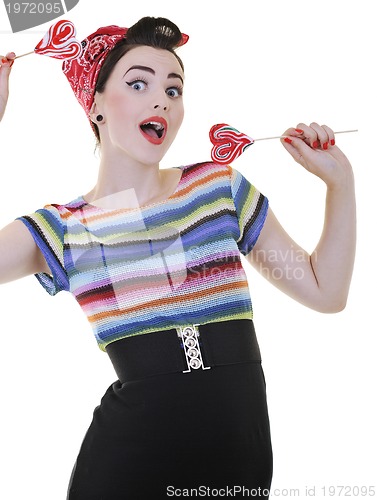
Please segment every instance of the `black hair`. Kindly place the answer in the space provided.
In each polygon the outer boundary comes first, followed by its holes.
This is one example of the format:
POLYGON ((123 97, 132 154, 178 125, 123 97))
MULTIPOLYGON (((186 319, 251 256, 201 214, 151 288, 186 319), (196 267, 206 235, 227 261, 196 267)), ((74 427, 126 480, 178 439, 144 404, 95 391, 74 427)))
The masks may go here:
MULTIPOLYGON (((127 31, 126 37, 116 44, 107 57, 99 73, 96 84, 95 91, 101 93, 105 90, 106 84, 116 64, 127 52, 136 47, 143 46, 148 46, 160 49, 167 50, 175 55, 183 71, 184 67, 183 63, 179 56, 175 53, 175 49, 182 43, 182 34, 178 27, 172 22, 165 18, 144 17, 131 27, 127 31)), ((100 137, 98 126, 92 121, 94 130, 99 145, 100 137)))

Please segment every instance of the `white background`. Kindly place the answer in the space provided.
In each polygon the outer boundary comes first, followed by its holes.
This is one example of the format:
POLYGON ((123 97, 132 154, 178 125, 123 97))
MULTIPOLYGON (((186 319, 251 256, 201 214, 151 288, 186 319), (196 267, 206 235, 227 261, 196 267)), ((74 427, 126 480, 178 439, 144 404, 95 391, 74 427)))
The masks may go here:
MULTIPOLYGON (((315 487, 315 497, 327 499, 321 487, 376 485, 376 325, 375 206, 376 163, 375 159, 376 115, 375 41, 371 1, 296 0, 173 2, 169 0, 132 2, 82 0, 66 17, 75 23, 80 40, 103 25, 129 26, 145 15, 170 17, 191 39, 179 52, 186 65, 185 123, 161 167, 168 167, 210 159, 209 129, 214 123, 225 122, 256 138, 277 135, 300 122, 324 122, 336 130, 359 129, 358 133, 335 136, 354 166, 358 203, 358 245, 356 265, 347 308, 334 316, 314 312, 280 293, 250 267, 246 267, 252 295, 256 327, 263 358, 267 385, 274 454, 273 493, 288 497, 309 496, 305 489, 315 487)), ((64 500, 71 470, 94 409, 106 389, 116 378, 106 354, 98 350, 88 322, 68 292, 51 299, 32 276, 0 288, 1 320, 1 391, 0 498, 11 499, 64 500)), ((60 68, 60 61, 31 54, 13 65, 9 106, 0 128, 0 226, 49 202, 64 203, 90 190, 95 182, 98 157, 91 129, 60 68)), ((323 183, 296 164, 277 140, 256 143, 233 164, 264 193, 285 229, 310 252, 315 246, 322 228, 325 190, 323 183)), ((2 2, 0 6, 0 54, 12 50, 19 54, 32 51, 51 23, 13 35, 2 2)))

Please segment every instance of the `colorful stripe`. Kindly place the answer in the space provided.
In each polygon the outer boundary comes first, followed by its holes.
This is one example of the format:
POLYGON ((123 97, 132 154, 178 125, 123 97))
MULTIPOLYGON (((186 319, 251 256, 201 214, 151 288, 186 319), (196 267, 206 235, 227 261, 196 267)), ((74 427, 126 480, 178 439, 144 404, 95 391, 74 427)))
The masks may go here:
POLYGON ((228 166, 208 162, 182 167, 181 179, 174 193, 167 200, 140 208, 120 210, 102 209, 86 203, 82 196, 65 205, 49 205, 31 215, 19 218, 26 224, 50 267, 52 275, 38 274, 37 278, 52 296, 62 290, 71 292, 81 306, 91 325, 100 348, 104 350, 109 343, 128 336, 143 334, 190 324, 252 318, 252 307, 246 275, 241 263, 240 252, 245 255, 251 251, 262 229, 268 209, 268 200, 237 171, 228 166))

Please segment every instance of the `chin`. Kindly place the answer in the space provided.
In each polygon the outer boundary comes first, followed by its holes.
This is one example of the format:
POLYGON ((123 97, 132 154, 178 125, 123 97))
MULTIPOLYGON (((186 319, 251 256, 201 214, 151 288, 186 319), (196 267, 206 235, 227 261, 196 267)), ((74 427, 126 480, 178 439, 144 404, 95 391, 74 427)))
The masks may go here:
POLYGON ((119 138, 119 140, 115 142, 120 150, 129 157, 141 164, 150 165, 159 164, 170 148, 173 141, 166 138, 162 144, 158 145, 152 144, 144 139, 140 141, 136 140, 131 144, 123 138, 119 138))

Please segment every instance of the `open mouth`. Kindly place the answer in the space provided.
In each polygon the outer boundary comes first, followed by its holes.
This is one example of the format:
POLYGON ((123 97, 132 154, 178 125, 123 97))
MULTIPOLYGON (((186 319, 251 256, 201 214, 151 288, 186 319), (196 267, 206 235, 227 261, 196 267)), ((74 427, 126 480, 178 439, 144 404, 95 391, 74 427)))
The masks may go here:
POLYGON ((140 129, 144 137, 148 140, 154 144, 161 144, 165 137, 167 128, 167 124, 165 120, 160 117, 153 117, 145 121, 140 124, 140 129))

